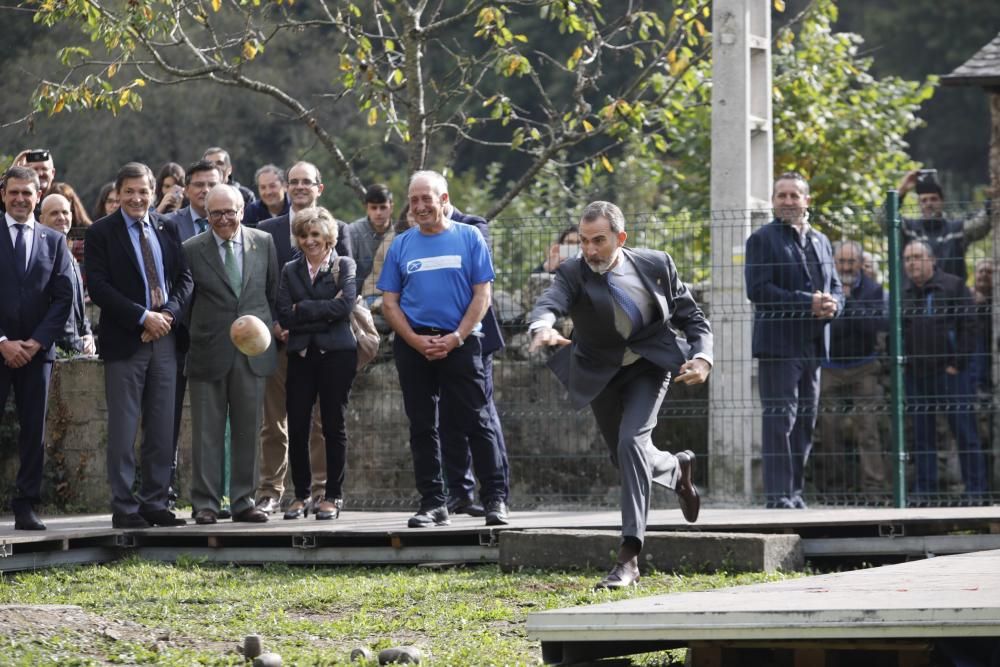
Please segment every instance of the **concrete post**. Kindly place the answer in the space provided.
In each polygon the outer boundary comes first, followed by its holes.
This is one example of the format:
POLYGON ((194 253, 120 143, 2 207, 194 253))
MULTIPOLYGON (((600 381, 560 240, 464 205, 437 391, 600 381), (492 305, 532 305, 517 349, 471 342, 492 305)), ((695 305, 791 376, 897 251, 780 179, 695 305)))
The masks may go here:
POLYGON ((773 165, 771 97, 770 0, 713 0, 712 146, 711 151, 711 249, 712 269, 709 305, 715 337, 715 366, 710 383, 709 488, 712 500, 746 503, 752 499, 754 477, 751 462, 760 455, 760 419, 752 384, 753 364, 751 358, 752 313, 745 295, 743 268, 745 242, 752 229, 768 219, 773 165))

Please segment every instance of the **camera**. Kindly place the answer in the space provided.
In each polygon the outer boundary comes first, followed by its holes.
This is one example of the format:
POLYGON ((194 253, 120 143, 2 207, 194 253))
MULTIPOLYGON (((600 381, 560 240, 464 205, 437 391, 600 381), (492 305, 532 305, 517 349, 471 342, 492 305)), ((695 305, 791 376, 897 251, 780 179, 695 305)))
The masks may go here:
POLYGON ((29 150, 25 157, 25 161, 29 163, 46 162, 51 159, 50 151, 46 149, 29 150))
POLYGON ((925 184, 937 184, 937 169, 920 169, 917 173, 917 182, 925 184))

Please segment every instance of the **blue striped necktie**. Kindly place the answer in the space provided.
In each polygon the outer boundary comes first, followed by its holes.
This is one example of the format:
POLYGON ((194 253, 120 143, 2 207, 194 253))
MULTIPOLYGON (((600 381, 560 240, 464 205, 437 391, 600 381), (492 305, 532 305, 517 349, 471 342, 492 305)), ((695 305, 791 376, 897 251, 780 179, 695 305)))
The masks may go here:
POLYGON ((631 329, 630 334, 642 328, 643 322, 641 311, 636 303, 623 288, 616 284, 616 280, 609 271, 607 274, 609 290, 613 300, 622 310, 628 318, 631 325, 631 329))

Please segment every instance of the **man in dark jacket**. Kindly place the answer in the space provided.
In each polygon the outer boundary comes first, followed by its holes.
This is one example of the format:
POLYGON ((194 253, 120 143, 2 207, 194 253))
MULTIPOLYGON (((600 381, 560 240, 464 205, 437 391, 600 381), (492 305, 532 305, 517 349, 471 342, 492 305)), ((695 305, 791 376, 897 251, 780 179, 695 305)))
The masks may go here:
POLYGON ((883 393, 879 380, 881 369, 877 356, 877 334, 886 328, 884 292, 881 285, 865 275, 863 268, 863 250, 858 242, 847 240, 835 244, 835 262, 845 298, 843 313, 830 324, 830 358, 822 362, 821 393, 827 410, 821 420, 821 451, 815 468, 817 483, 828 491, 845 489, 830 486, 847 483, 845 474, 848 433, 844 426, 853 421, 853 435, 858 449, 860 469, 860 490, 867 493, 881 493, 887 490, 884 459, 874 408, 882 404, 883 393))
POLYGON ((985 462, 973 412, 974 391, 961 372, 965 368, 974 349, 975 329, 975 309, 973 297, 962 280, 938 268, 930 245, 923 241, 911 241, 904 250, 904 267, 909 280, 903 294, 904 339, 905 343, 907 411, 912 414, 916 478, 914 488, 914 502, 925 503, 938 492, 935 417, 938 412, 944 412, 951 430, 957 441, 961 468, 967 498, 971 501, 981 500, 986 492, 986 473, 985 462))
POLYGON ((906 174, 898 187, 900 206, 908 192, 915 189, 922 217, 915 219, 903 218, 902 229, 904 244, 914 240, 925 241, 933 252, 939 270, 956 276, 965 282, 967 275, 965 256, 968 246, 989 234, 991 229, 989 213, 985 208, 965 219, 947 219, 943 189, 936 179, 935 170, 914 170, 906 174))
POLYGON ((801 174, 790 172, 780 175, 774 184, 772 199, 775 219, 754 232, 747 240, 745 270, 746 292, 754 308, 752 354, 758 361, 758 383, 762 406, 762 466, 764 491, 768 508, 803 509, 804 470, 810 455, 820 393, 820 362, 829 356, 829 322, 844 308, 841 284, 834 268, 832 248, 828 238, 808 223, 809 185, 801 174))

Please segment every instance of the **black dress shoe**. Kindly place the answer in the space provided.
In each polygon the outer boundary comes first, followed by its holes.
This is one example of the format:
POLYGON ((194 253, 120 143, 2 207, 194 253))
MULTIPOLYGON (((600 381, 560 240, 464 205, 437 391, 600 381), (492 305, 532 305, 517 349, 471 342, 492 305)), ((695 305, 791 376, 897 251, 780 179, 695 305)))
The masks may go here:
POLYGON ((450 525, 450 519, 446 505, 434 508, 420 509, 417 513, 408 520, 408 527, 413 528, 421 528, 433 525, 443 526, 444 525, 450 525))
POLYGON ((795 509, 808 509, 807 505, 801 495, 796 494, 792 497, 791 501, 795 509))
POLYGON ((268 514, 278 511, 279 507, 278 499, 266 496, 258 500, 256 504, 257 509, 268 514))
POLYGON ((633 558, 623 563, 616 563, 610 572, 599 582, 595 586, 595 590, 625 588, 637 584, 640 578, 640 575, 637 563, 637 558, 633 558))
POLYGON ((766 509, 796 509, 796 506, 790 498, 783 496, 777 498, 773 498, 767 501, 765 505, 766 509))
POLYGON ((150 527, 150 523, 138 513, 115 513, 112 517, 112 522, 113 528, 120 529, 145 529, 150 527))
POLYGON ((449 514, 464 514, 475 517, 482 517, 486 515, 486 511, 482 505, 475 503, 471 498, 455 498, 449 500, 447 506, 449 514))
POLYGON ((231 512, 229 508, 221 508, 218 513, 218 518, 223 519, 228 519, 232 517, 231 512))
POLYGON ((210 509, 203 509, 197 511, 194 515, 195 523, 199 525, 209 525, 216 524, 218 520, 218 513, 210 509))
POLYGON ((288 520, 292 520, 307 517, 311 506, 311 499, 295 499, 284 513, 283 519, 288 520))
POLYGON ((340 513, 343 507, 344 502, 342 498, 337 498, 333 499, 325 499, 313 507, 316 520, 330 520, 339 518, 340 513))
POLYGON ((176 517, 173 513, 165 509, 163 510, 156 510, 143 512, 139 512, 140 516, 148 522, 152 526, 161 526, 165 527, 182 526, 187 524, 186 520, 176 517))
POLYGON ((263 523, 268 522, 268 515, 254 507, 250 507, 238 513, 233 515, 232 520, 234 522, 263 523))
POLYGON ((495 499, 488 502, 485 509, 485 522, 487 526, 508 525, 507 516, 507 507, 504 501, 499 499, 495 499))
POLYGON ((680 469, 680 474, 675 489, 683 515, 686 521, 693 523, 697 521, 700 509, 700 497, 693 481, 693 466, 696 455, 688 449, 676 455, 680 469))
POLYGON ((46 526, 35 513, 33 509, 28 509, 15 513, 14 529, 19 530, 23 530, 42 531, 46 530, 46 526))

